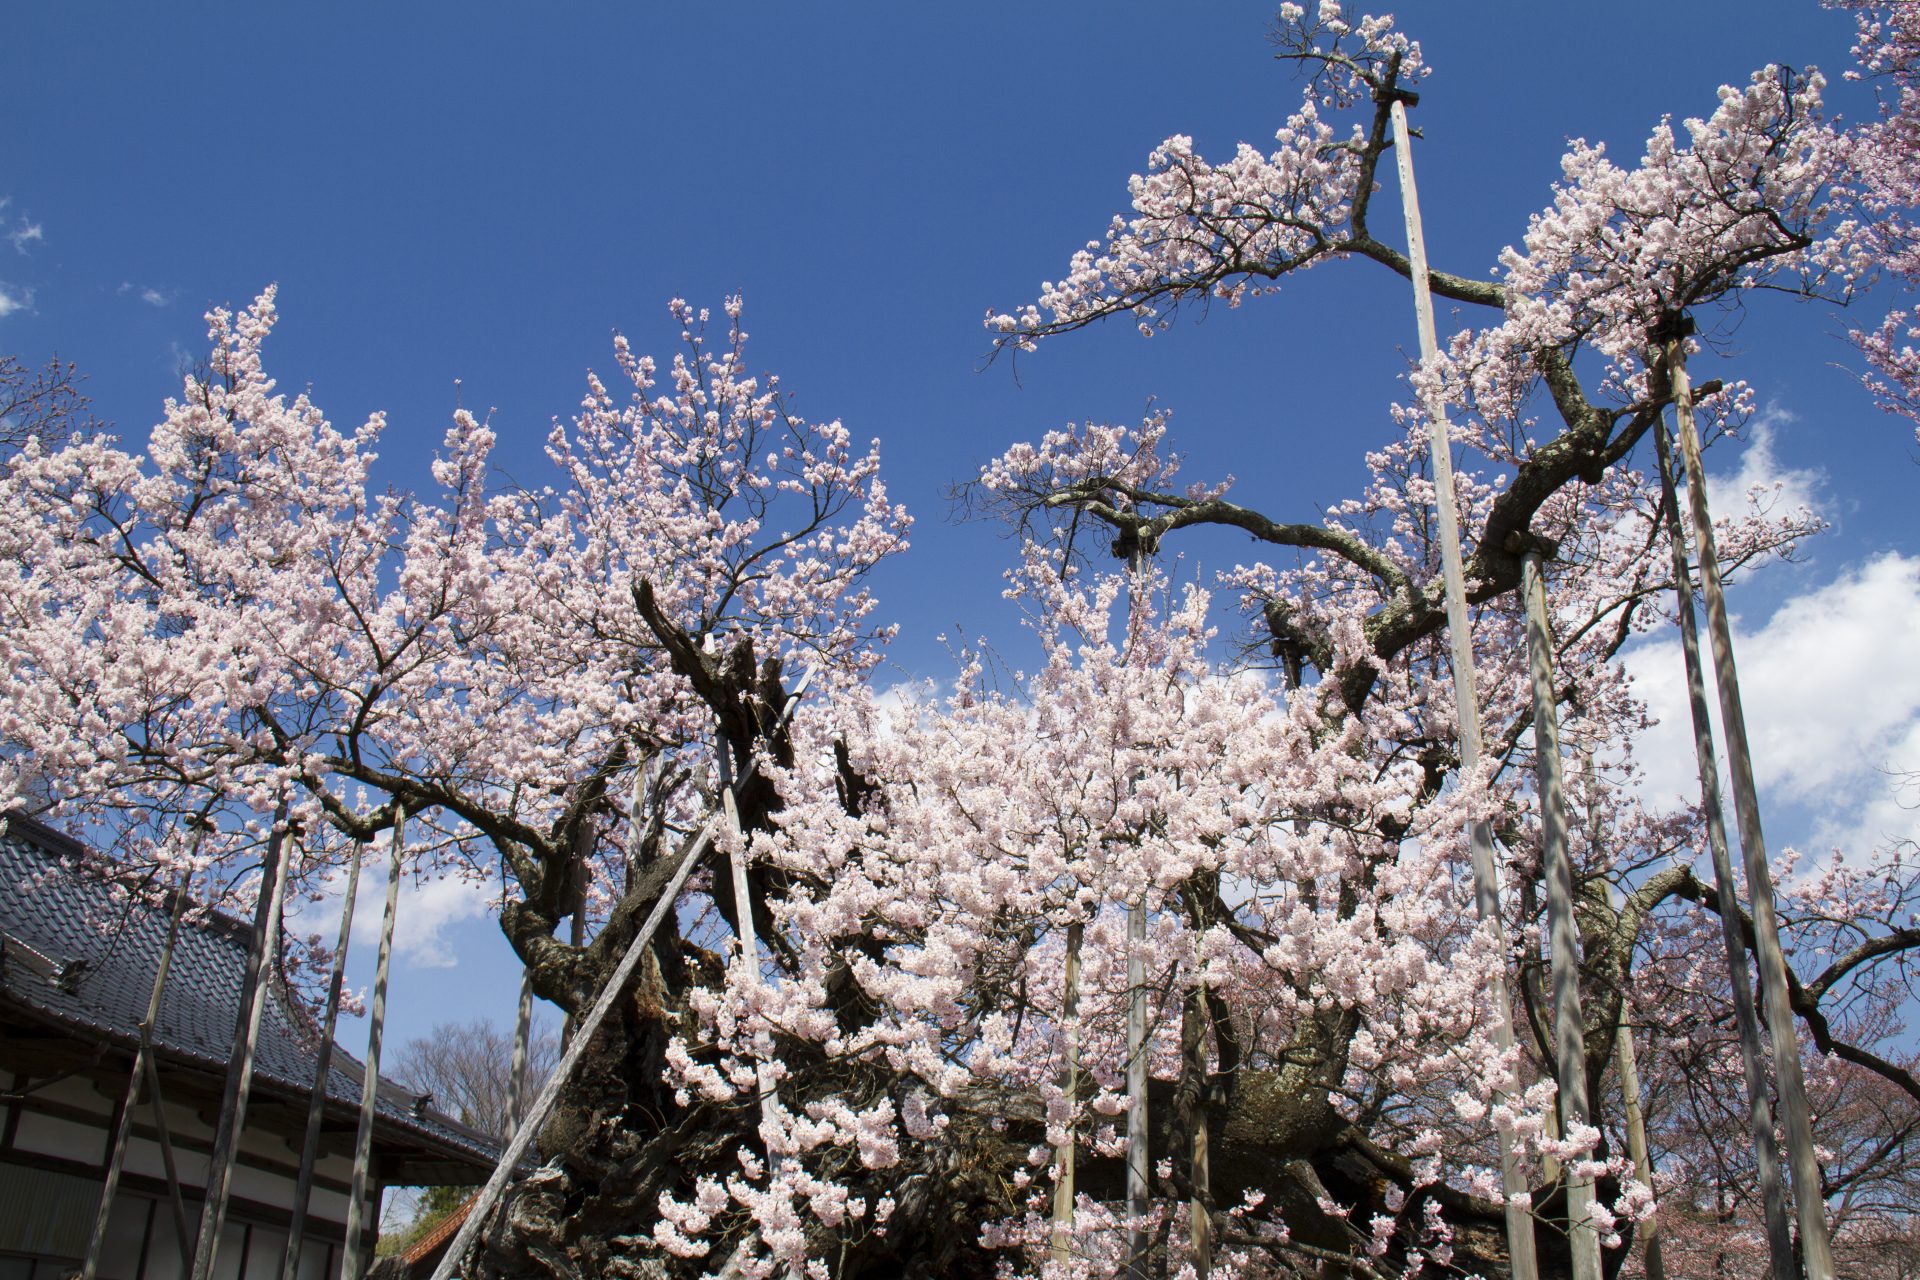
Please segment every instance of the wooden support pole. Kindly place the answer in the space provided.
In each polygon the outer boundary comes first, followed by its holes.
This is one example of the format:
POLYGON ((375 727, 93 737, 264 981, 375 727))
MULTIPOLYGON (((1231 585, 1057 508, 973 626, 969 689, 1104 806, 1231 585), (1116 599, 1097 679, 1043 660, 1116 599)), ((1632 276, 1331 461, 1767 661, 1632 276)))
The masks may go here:
POLYGON ((176 1165, 169 1123, 166 1118, 164 1100, 154 1055, 149 1053, 145 1064, 148 1086, 148 1095, 155 1125, 157 1142, 161 1155, 166 1184, 168 1188, 170 1209, 176 1232, 176 1243, 184 1273, 191 1269, 193 1247, 182 1187, 176 1165))
MULTIPOLYGON (((1624 1017, 1616 1028, 1616 1059, 1623 1099, 1629 1152, 1637 1176, 1651 1187, 1655 1178, 1641 1098, 1635 1049, 1631 1025, 1624 1017)), ((1648 1280, 1665 1280, 1665 1274, 1660 1223, 1657 1210, 1640 1224, 1639 1234, 1643 1247, 1643 1268, 1648 1280)))
POLYGON ((1732 908, 1740 899, 1727 841, 1715 745, 1705 685, 1689 559, 1679 509, 1669 438, 1664 422, 1655 426, 1656 455, 1662 488, 1662 506, 1672 558, 1678 616, 1705 824, 1718 897, 1725 908, 1719 914, 1749 1101, 1748 1116, 1774 1280, 1792 1280, 1797 1275, 1784 1182, 1781 1175, 1764 1050, 1754 998, 1754 986, 1737 911, 1732 908))
MULTIPOLYGON (((1549 962, 1555 1061, 1563 1136, 1592 1123, 1585 1063, 1584 1020, 1580 987, 1579 933, 1574 911, 1574 892, 1553 674, 1553 640, 1548 616, 1542 559, 1536 550, 1527 550, 1522 559, 1535 742, 1536 772, 1543 833, 1543 866, 1549 925, 1549 962)), ((1591 1177, 1575 1172, 1577 1165, 1565 1166, 1566 1200, 1574 1280, 1603 1280, 1598 1240, 1591 1214, 1594 1191, 1591 1177)))
POLYGON ((315 1082, 309 1103, 307 1121, 300 1157, 282 1272, 284 1280, 298 1280, 304 1232, 328 1094, 333 1049, 358 884, 364 850, 358 841, 352 845, 336 950, 333 957, 316 1058, 315 1082))
MULTIPOLYGON (((580 1024, 573 1042, 568 1045, 512 1137, 493 1172, 431 1276, 431 1280, 450 1280, 464 1261, 497 1206, 520 1161, 524 1158, 598 1029, 630 983, 660 925, 673 910, 685 881, 712 843, 722 817, 712 815, 685 852, 637 934, 580 1024)), ((769 737, 783 727, 814 675, 809 669, 788 698, 769 737)), ((757 752, 742 771, 743 782, 757 773, 760 758, 757 752)))
POLYGON ((530 1044, 533 991, 530 971, 523 970, 510 1068, 510 1086, 509 1107, 506 1129, 508 1134, 516 1132, 525 1113, 527 1100, 526 1094, 530 1044))
POLYGON ((1191 1123, 1189 1158, 1190 1201, 1189 1210, 1190 1257, 1196 1280, 1208 1280, 1213 1264, 1213 1233, 1211 1217, 1209 1094, 1208 1015, 1205 984, 1201 972, 1200 937, 1196 936, 1194 952, 1195 970, 1193 986, 1187 995, 1182 1028, 1182 1040, 1187 1069, 1198 1088, 1191 1123))
MULTIPOLYGON (((1153 1233, 1147 1221, 1150 1210, 1149 1015, 1145 958, 1147 917, 1143 886, 1141 899, 1129 904, 1127 936, 1127 1086, 1128 1092, 1126 1178, 1127 1214, 1129 1219, 1126 1273, 1132 1280, 1147 1280, 1153 1233)), ((1149 587, 1145 574, 1148 549, 1136 540, 1128 558, 1128 661, 1146 615, 1141 602, 1149 587)))
POLYGON ((254 916, 253 933, 245 965, 236 1020, 232 1060, 225 1087, 210 1162, 206 1192, 190 1275, 192 1280, 212 1280, 249 1093, 259 1033, 274 962, 288 872, 286 855, 288 802, 283 798, 276 809, 265 853, 254 916))
POLYGON ((1127 949, 1128 1006, 1127 1035, 1128 1140, 1126 1164, 1127 1213, 1130 1220, 1127 1271, 1130 1280, 1146 1280, 1153 1234, 1146 1221, 1150 1208, 1150 1142, 1147 1097, 1149 1085, 1148 1060, 1148 1014, 1145 965, 1146 913, 1144 903, 1133 903, 1128 910, 1127 949))
MULTIPOLYGON (((1426 407, 1430 430, 1431 461, 1438 516, 1461 765, 1468 772, 1476 767, 1483 752, 1469 619, 1466 602, 1448 429, 1444 405, 1431 397, 1426 407)), ((1477 916, 1504 960, 1489 980, 1488 998, 1493 1016, 1496 1048, 1511 1055, 1514 1048, 1512 1003, 1505 977, 1506 939, 1499 898, 1499 872, 1494 860, 1492 834, 1487 822, 1475 821, 1469 833, 1477 916)), ((1404 101, 1395 99, 1390 110, 1412 271, 1420 352, 1424 362, 1434 360, 1437 350, 1428 270, 1404 101)), ((1496 1127, 1512 1279, 1539 1280, 1531 1211, 1526 1207, 1530 1190, 1519 1164, 1510 1130, 1496 1127)), ((1509 1081, 1503 1095, 1511 1096, 1517 1081, 1509 1081)))
POLYGON ((82 1280, 95 1280, 124 1163, 142 1087, 147 1083, 153 1052, 152 1043, 182 917, 186 908, 186 879, 183 875, 174 891, 165 940, 159 955, 145 1018, 139 1025, 139 1036, 128 1085, 112 1141, 102 1193, 82 1267, 82 1280))
MULTIPOLYGON (((586 914, 591 872, 588 860, 592 843, 592 830, 590 821, 583 821, 571 844, 572 901, 570 914, 569 939, 570 945, 577 950, 584 947, 586 938, 586 914)), ((576 1030, 576 1017, 571 1011, 564 1015, 561 1037, 563 1050, 571 1042, 576 1030)))
POLYGON ((345 1240, 343 1246, 342 1280, 360 1280, 367 1264, 365 1213, 370 1187, 372 1140, 377 1104, 390 960, 405 850, 406 810, 396 802, 380 940, 378 947, 374 990, 351 1177, 345 1240))
POLYGON ((1065 1140, 1055 1150, 1057 1172, 1053 1200, 1052 1256, 1056 1262, 1066 1266, 1072 1259, 1076 1188, 1076 1152, 1075 1116, 1080 1092, 1080 1018, 1081 957, 1084 923, 1075 919, 1066 930, 1062 1014, 1064 1069, 1063 1093, 1068 1109, 1065 1140))
MULTIPOLYGON (((1658 333, 1674 406, 1708 620, 1708 630, 1727 745, 1736 817, 1745 864, 1761 989, 1771 1041, 1800 1235, 1800 1253, 1807 1280, 1834 1280, 1836 1274, 1826 1218, 1820 1168, 1814 1142, 1796 1024, 1789 1002, 1786 965, 1780 941, 1771 879, 1715 542, 1685 356, 1685 323, 1676 315, 1658 333)), ((1736 913, 1736 900, 1722 902, 1723 913, 1736 913)))
MULTIPOLYGON (((1630 1006, 1624 990, 1622 994, 1622 1015, 1616 1026, 1615 1060, 1619 1074, 1629 1154, 1634 1163, 1636 1177, 1652 1189, 1654 1172, 1637 1073, 1637 1058, 1630 1019, 1625 1015, 1630 1006)), ((1598 779, 1591 749, 1583 757, 1583 777, 1586 794, 1589 857, 1597 867, 1602 862, 1602 828, 1598 812, 1598 779)), ((1657 1209, 1640 1223, 1637 1234, 1642 1246, 1643 1267, 1648 1280, 1665 1280, 1664 1260, 1657 1209)), ((1609 905, 1617 916, 1621 906, 1620 895, 1610 884, 1607 889, 1609 905)))

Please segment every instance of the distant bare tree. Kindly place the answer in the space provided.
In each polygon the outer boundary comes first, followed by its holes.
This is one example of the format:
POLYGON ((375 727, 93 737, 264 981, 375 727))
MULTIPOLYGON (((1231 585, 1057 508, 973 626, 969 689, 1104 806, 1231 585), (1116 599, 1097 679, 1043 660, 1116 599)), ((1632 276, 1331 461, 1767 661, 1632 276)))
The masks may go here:
MULTIPOLYGON (((411 1088, 432 1094, 436 1108, 485 1133, 505 1138, 511 1098, 512 1031, 498 1028, 491 1019, 481 1018, 467 1023, 437 1023, 428 1036, 411 1039, 402 1052, 393 1076, 411 1088)), ((558 1060, 560 1049, 557 1033, 536 1023, 529 1045, 528 1087, 536 1090, 558 1060)))
POLYGON ((79 391, 80 376, 75 365, 54 360, 38 370, 31 370, 18 356, 0 355, 0 458, 12 454, 36 437, 51 446, 64 445, 72 436, 89 436, 101 430, 101 424, 89 413, 89 399, 79 391))

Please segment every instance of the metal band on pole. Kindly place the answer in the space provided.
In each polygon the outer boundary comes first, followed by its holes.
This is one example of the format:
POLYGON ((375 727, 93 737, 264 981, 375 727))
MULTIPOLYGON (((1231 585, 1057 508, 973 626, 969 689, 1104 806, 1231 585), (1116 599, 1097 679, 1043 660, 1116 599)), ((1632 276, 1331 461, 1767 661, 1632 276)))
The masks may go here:
POLYGON ((1799 1040, 1787 990, 1787 970, 1779 938, 1773 891, 1717 555, 1685 361, 1684 321, 1676 315, 1660 334, 1675 409, 1708 618, 1709 633, 1733 787, 1735 810, 1747 876, 1756 952, 1785 1130, 1800 1236, 1799 1242, 1807 1280, 1834 1280, 1835 1272, 1799 1047, 1799 1040))
MULTIPOLYGON (((434 1272, 430 1280, 451 1280, 495 1209, 521 1160, 525 1157, 600 1026, 629 984, 659 927, 674 908, 677 896, 692 870, 711 844, 721 817, 712 814, 691 843, 620 962, 605 984, 521 1123, 434 1272)), ((788 698, 771 732, 777 733, 786 722, 814 675, 810 668, 788 698)), ((756 752, 742 772, 743 782, 758 771, 761 756, 756 752)))
POLYGON ((343 1249, 343 1280, 358 1280, 366 1268, 366 1252, 362 1244, 366 1224, 364 1216, 369 1189, 372 1141, 380 1076, 380 1065, 392 944, 405 851, 406 810, 396 801, 394 823, 366 1055, 350 1187, 346 1233, 343 1249))
POLYGON ((1754 987, 1737 911, 1739 895, 1727 842, 1717 762, 1700 650, 1690 566, 1680 515, 1665 423, 1658 423, 1654 431, 1662 492, 1662 509, 1671 550, 1678 617, 1687 680, 1689 704, 1708 844, 1719 899, 1729 907, 1719 913, 1748 1097, 1749 1132, 1753 1144, 1774 1280, 1793 1280, 1798 1274, 1778 1153, 1765 1056, 1754 999, 1754 987))
MULTIPOLYGON (((1444 579, 1446 610, 1462 770, 1475 770, 1483 752, 1445 406, 1436 397, 1428 396, 1427 411, 1444 579)), ((1496 1048, 1510 1055, 1515 1046, 1511 1003, 1504 972, 1507 949, 1491 831, 1485 821, 1474 821, 1469 833, 1477 918, 1494 943, 1502 965, 1490 976, 1488 996, 1493 1015, 1496 1048)), ((1397 99, 1389 106, 1408 240, 1420 349, 1423 362, 1431 362, 1437 353, 1429 277, 1404 102, 1397 99)), ((1531 1216, 1526 1204, 1531 1191, 1520 1169, 1510 1129, 1496 1127, 1512 1280, 1538 1280, 1538 1267, 1531 1216)), ((1508 1082, 1501 1095, 1512 1097, 1514 1081, 1508 1082)))
POLYGON ((254 935, 248 951, 236 1020, 233 1060, 227 1079, 210 1162, 208 1182, 191 1272, 192 1280, 211 1280, 214 1270, 231 1185, 232 1171, 244 1122, 266 994, 274 962, 287 877, 286 856, 288 802, 283 798, 276 809, 265 855, 254 915, 254 935))
POLYGON ((300 1156, 282 1274, 284 1280, 298 1280, 305 1226, 329 1090, 332 1056, 358 884, 364 850, 357 840, 351 847, 349 877, 344 896, 337 945, 332 964, 316 1060, 315 1079, 300 1156))
MULTIPOLYGON (((1535 741, 1536 772, 1543 833, 1543 863, 1548 912, 1555 1066, 1560 1095, 1563 1136, 1592 1124, 1585 1061, 1578 927, 1574 914, 1574 893, 1552 664, 1553 641, 1548 618, 1542 559, 1538 551, 1530 549, 1521 556, 1535 741)), ((1593 1182, 1570 1164, 1565 1167, 1566 1200, 1574 1280, 1603 1280, 1598 1240, 1592 1218, 1593 1182)))

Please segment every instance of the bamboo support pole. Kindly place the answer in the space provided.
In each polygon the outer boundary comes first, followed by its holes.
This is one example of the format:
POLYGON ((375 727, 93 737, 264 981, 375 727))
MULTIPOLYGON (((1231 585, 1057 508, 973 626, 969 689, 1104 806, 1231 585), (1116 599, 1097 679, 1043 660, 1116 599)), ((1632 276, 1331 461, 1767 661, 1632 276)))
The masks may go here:
POLYGON ((372 1140, 377 1104, 392 944, 405 851, 406 808, 396 804, 369 1029, 368 1047, 363 1069, 362 1092, 356 1134, 343 1253, 342 1280, 360 1280, 367 1264, 362 1238, 366 1227, 365 1216, 370 1185, 372 1140))
MULTIPOLYGON (((1528 550, 1522 557, 1537 777, 1543 836, 1543 868, 1548 912, 1555 1070, 1564 1135, 1592 1123, 1585 1060, 1585 1026, 1580 987, 1580 958, 1556 700, 1553 682, 1553 639, 1548 615, 1542 558, 1537 550, 1528 550)), ((1574 1280, 1603 1280, 1598 1240, 1591 1214, 1594 1191, 1591 1177, 1577 1172, 1577 1164, 1565 1166, 1566 1202, 1574 1280)))
MULTIPOLYGON (((1445 588, 1445 596, 1461 764, 1464 771, 1476 769, 1483 750, 1461 555, 1447 420, 1443 405, 1430 397, 1427 409, 1445 588)), ((1474 821, 1469 833, 1477 916, 1503 960, 1489 980, 1488 1000, 1493 1014, 1496 1048, 1511 1056, 1515 1045, 1512 1006, 1504 972, 1507 949, 1491 830, 1485 821, 1474 821)), ((1407 233, 1422 362, 1434 360, 1437 350, 1428 269, 1403 98, 1394 100, 1390 110, 1407 233)), ((1538 1266, 1528 1198, 1531 1190, 1522 1173, 1510 1130, 1496 1126, 1512 1280, 1538 1280, 1538 1266)), ((1511 1095, 1515 1080, 1501 1093, 1511 1095)))
MULTIPOLYGON (((1799 1229, 1800 1253, 1807 1280, 1834 1280, 1835 1274, 1796 1026, 1789 1002, 1786 965, 1780 941, 1772 886, 1722 583, 1720 577, 1684 350, 1687 324, 1676 314, 1654 336, 1664 347, 1663 357, 1675 410, 1703 590, 1706 598, 1709 636, 1730 766, 1735 811, 1746 871, 1761 990, 1771 1041, 1799 1229)), ((1736 902, 1722 902, 1723 912, 1736 912, 1736 902)))
POLYGON ((1052 1257, 1056 1263, 1068 1264, 1072 1258, 1076 1187, 1076 1153, 1075 1117, 1080 1089, 1080 1038, 1079 1011, 1081 976, 1081 952, 1085 925, 1077 920, 1070 923, 1066 931, 1062 1014, 1064 1070, 1063 1094, 1068 1108, 1065 1140, 1055 1150, 1057 1170, 1053 1203, 1052 1257))
MULTIPOLYGON (((450 1280, 474 1245, 487 1219, 493 1214, 513 1174, 543 1126, 597 1030, 626 989, 661 924, 673 910, 685 881, 712 843, 722 816, 712 815, 688 847, 655 904, 579 1026, 578 1030, 517 1128, 492 1173, 429 1280, 450 1280)), ((810 669, 790 694, 769 737, 780 731, 812 679, 810 669)), ((742 781, 757 773, 760 758, 757 752, 742 770, 742 781)))
POLYGON ((305 1227, 329 1089, 332 1056, 358 884, 364 851, 359 841, 352 845, 336 950, 333 957, 316 1056, 315 1082, 309 1102, 307 1120, 298 1167, 282 1274, 284 1280, 298 1280, 305 1227))
POLYGON ((95 1280, 125 1159, 143 1085, 147 1083, 153 1051, 152 1043, 187 897, 184 876, 174 890, 166 936, 157 963, 146 1014, 138 1029, 139 1036, 126 1094, 121 1105, 109 1155, 103 1189, 81 1269, 82 1280, 95 1280))
MULTIPOLYGON (((1792 1280, 1799 1273, 1791 1238, 1790 1216, 1780 1166, 1765 1055, 1754 998, 1754 984, 1737 912, 1730 909, 1719 913, 1748 1097, 1748 1116, 1774 1280, 1792 1280)), ((1662 423, 1655 426, 1656 453, 1662 489, 1662 506, 1672 558, 1676 600, 1708 846, 1720 903, 1737 904, 1740 899, 1726 836, 1723 802, 1700 648, 1690 566, 1680 514, 1666 426, 1662 423)))
POLYGON ((245 965, 236 1019, 232 1061, 225 1085, 209 1167, 208 1179, 190 1276, 192 1280, 212 1280, 231 1187, 232 1171, 244 1122, 261 1023, 273 967, 287 879, 286 855, 288 803, 284 798, 276 808, 264 858, 253 923, 253 934, 245 965))

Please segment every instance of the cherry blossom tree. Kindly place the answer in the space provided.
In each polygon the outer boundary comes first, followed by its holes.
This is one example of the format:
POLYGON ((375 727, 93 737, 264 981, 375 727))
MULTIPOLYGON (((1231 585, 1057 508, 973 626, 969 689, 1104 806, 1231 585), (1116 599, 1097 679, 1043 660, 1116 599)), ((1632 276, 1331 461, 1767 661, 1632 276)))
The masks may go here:
MULTIPOLYGON (((1508 1274, 1495 1133, 1521 1150, 1545 1273, 1567 1274, 1563 1169, 1595 1173, 1611 1269, 1660 1194, 1679 1258, 1751 1267, 1757 1222, 1747 1171, 1719 1150, 1742 1083, 1724 1038, 1728 992, 1706 913, 1738 912, 1695 873, 1700 817, 1647 807, 1630 746, 1646 715, 1614 657, 1662 615, 1674 580, 1644 446, 1669 399, 1647 332, 1682 311, 1711 323, 1757 289, 1844 294, 1872 253, 1841 201, 1860 152, 1821 120, 1819 74, 1766 68, 1681 126, 1658 124, 1633 167, 1575 142, 1550 203, 1484 274, 1434 272, 1433 289, 1478 317, 1411 379, 1448 410, 1460 464, 1452 494, 1436 494, 1425 464, 1426 408, 1355 390, 1368 483, 1304 521, 1276 519, 1179 467, 1165 418, 1063 428, 984 463, 974 496, 1021 535, 1006 590, 1027 609, 1036 662, 998 682, 993 654, 966 652, 951 694, 888 712, 866 683, 889 632, 864 582, 910 527, 846 426, 804 418, 780 382, 752 374, 737 299, 717 319, 675 302, 680 351, 663 365, 616 340, 612 370, 549 435, 550 484, 517 488, 491 474, 492 428, 456 413, 424 497, 373 493, 367 479, 385 421, 337 430, 305 396, 280 396, 264 362, 276 298, 210 316, 211 355, 137 453, 101 434, 24 437, 0 470, 0 556, 8 575, 0 801, 40 788, 56 814, 137 865, 248 882, 276 830, 302 835, 298 873, 315 882, 351 847, 404 823, 414 867, 486 881, 537 993, 573 1014, 590 1005, 714 809, 732 809, 541 1137, 556 1159, 520 1184, 474 1268, 483 1276, 1115 1274, 1143 1231, 1156 1268, 1247 1276, 1508 1274), (1592 1127, 1558 1122, 1541 988, 1538 819, 1519 558, 1547 550, 1563 741, 1595 761, 1575 835, 1592 1127), (1451 501, 1469 538, 1467 566, 1488 750, 1479 770, 1460 769, 1431 509, 1451 501), (1132 1221, 1125 1200, 1128 1004, 1146 988, 1149 1209, 1132 1221), (1610 1083, 1620 1027, 1641 1033, 1658 1178, 1628 1166, 1610 1083), (1509 949, 1473 923, 1464 833, 1486 820, 1504 845, 1509 949), (1251 536, 1262 557, 1179 589, 1180 547, 1209 525, 1251 536), (1485 998, 1489 975, 1512 969, 1530 1031, 1515 1060, 1499 1050, 1485 998), (1227 661, 1219 633, 1233 608, 1258 622, 1271 665, 1227 661), (1070 1150, 1076 1174, 1063 1243, 1055 1192, 1070 1150)), ((1188 303, 1243 304, 1304 268, 1412 270, 1370 224, 1392 102, 1426 80, 1420 50, 1393 23, 1283 5, 1280 37, 1307 83, 1273 147, 1209 163, 1182 137, 1156 147, 1123 215, 1028 306, 988 317, 1001 348, 1022 353, 1116 315, 1154 333, 1188 303)), ((1877 1266, 1904 1227, 1920 1084, 1900 1039, 1916 880, 1899 860, 1808 868, 1783 904, 1840 1248, 1877 1266)), ((1787 553, 1819 526, 1807 513, 1744 511, 1717 531, 1730 573, 1787 553)), ((1730 378, 1699 409, 1710 443, 1739 432, 1754 392, 1730 378)))

